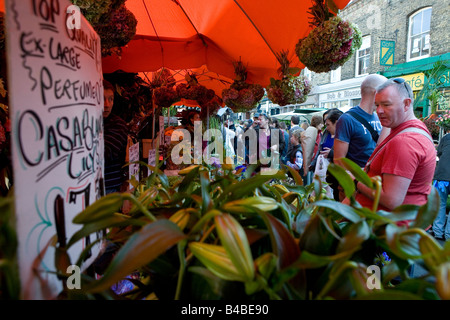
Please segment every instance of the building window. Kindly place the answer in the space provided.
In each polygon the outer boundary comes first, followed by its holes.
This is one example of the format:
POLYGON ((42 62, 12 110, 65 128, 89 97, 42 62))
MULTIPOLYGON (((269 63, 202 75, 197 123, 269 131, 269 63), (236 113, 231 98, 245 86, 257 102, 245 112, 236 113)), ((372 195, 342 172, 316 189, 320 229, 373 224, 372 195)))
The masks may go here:
POLYGON ((362 38, 362 44, 360 48, 357 53, 356 60, 356 74, 354 75, 358 76, 365 75, 369 73, 370 59, 370 51, 371 39, 370 35, 362 38))
POLYGON ((424 58, 430 56, 430 28, 432 8, 428 7, 420 10, 416 13, 411 16, 409 20, 408 47, 408 54, 407 59, 408 61, 413 60, 424 58))
POLYGON ((339 67, 335 70, 332 70, 331 73, 330 82, 332 83, 339 82, 341 79, 341 67, 339 67))

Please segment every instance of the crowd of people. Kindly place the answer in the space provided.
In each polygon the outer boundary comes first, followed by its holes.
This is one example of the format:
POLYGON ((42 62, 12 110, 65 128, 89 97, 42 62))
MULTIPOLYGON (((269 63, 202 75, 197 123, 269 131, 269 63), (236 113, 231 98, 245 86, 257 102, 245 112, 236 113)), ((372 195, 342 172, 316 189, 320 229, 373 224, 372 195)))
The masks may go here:
MULTIPOLYGON (((423 122, 416 118, 413 108, 414 97, 411 87, 401 78, 389 79, 377 74, 367 76, 361 85, 361 100, 359 105, 351 108, 345 113, 336 108, 326 110, 323 114, 313 116, 309 123, 305 121, 301 122, 299 116, 292 115, 290 125, 271 117, 265 113, 255 113, 252 119, 235 121, 228 118, 223 122, 224 144, 227 156, 234 159, 235 163, 245 165, 259 163, 261 168, 273 166, 280 168, 287 166, 297 171, 303 179, 303 184, 308 185, 313 181, 318 165, 321 169, 324 162, 342 165, 342 158, 350 159, 364 170, 370 177, 381 176, 382 189, 377 208, 373 208, 374 191, 355 179, 355 199, 363 206, 371 209, 391 211, 398 206, 404 204, 424 205, 433 187, 439 191, 441 207, 438 217, 429 230, 436 238, 445 240, 450 238, 450 222, 446 210, 447 199, 450 192, 450 171, 445 164, 449 158, 450 148, 450 137, 447 133, 441 140, 437 150, 429 131, 423 122), (436 156, 440 159, 436 168, 436 156), (244 149, 243 155, 239 147, 244 149)), ((105 152, 106 166, 105 175, 106 193, 118 191, 119 163, 123 163, 123 152, 118 156, 117 149, 126 145, 126 131, 122 122, 112 118, 111 112, 114 89, 105 82, 105 152)), ((332 198, 343 203, 350 203, 335 177, 327 172, 324 180, 330 189, 332 198)), ((190 112, 189 121, 183 124, 189 132, 193 132, 193 123, 201 120, 198 112, 190 112)), ((409 221, 403 221, 399 224, 408 225, 409 221)))

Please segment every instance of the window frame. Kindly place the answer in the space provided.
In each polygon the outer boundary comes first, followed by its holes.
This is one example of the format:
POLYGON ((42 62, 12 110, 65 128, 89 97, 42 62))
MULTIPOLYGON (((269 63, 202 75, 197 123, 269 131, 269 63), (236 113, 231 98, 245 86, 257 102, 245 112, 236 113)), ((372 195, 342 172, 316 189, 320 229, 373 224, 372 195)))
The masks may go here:
POLYGON ((342 67, 340 65, 337 69, 333 70, 330 71, 330 83, 334 83, 342 81, 341 80, 341 71, 342 67))
POLYGON ((370 65, 371 47, 371 34, 362 37, 362 44, 360 48, 357 51, 355 55, 356 59, 355 64, 355 77, 359 77, 364 76, 369 74, 370 65), (364 57, 368 56, 369 61, 369 65, 367 69, 367 73, 363 73, 359 74, 358 72, 360 64, 360 59, 359 52, 367 49, 369 49, 368 54, 364 55, 364 57), (363 48, 364 43, 364 39, 369 39, 368 42, 368 46, 364 47, 363 48))
MULTIPOLYGON (((427 33, 430 40, 431 35, 431 31, 432 11, 432 6, 428 6, 420 9, 416 11, 412 14, 410 15, 408 20, 409 22, 408 26, 407 43, 407 53, 406 60, 407 62, 412 61, 414 61, 430 57, 431 55, 431 42, 429 41, 429 45, 428 54, 422 55, 420 55, 417 57, 412 58, 411 56, 412 44, 412 40, 411 42, 412 35, 411 35, 413 23, 412 22, 414 18, 415 17, 419 14, 425 12, 423 11, 429 10, 431 11, 430 18, 430 23, 428 33, 422 31, 414 36, 416 37, 420 35, 421 38, 424 34, 425 36, 427 33)), ((423 27, 423 19, 422 17, 421 26, 421 31, 423 27)), ((420 51, 422 51, 422 48, 420 48, 420 51)))

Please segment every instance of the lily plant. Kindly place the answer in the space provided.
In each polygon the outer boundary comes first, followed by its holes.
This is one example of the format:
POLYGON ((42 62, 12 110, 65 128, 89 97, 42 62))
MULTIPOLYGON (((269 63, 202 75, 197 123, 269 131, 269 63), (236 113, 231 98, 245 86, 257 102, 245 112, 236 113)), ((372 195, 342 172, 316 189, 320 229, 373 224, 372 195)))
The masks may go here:
MULTIPOLYGON (((206 300, 219 299, 267 300, 376 299, 450 299, 450 241, 443 246, 425 231, 437 214, 440 199, 434 188, 424 206, 402 205, 390 212, 361 207, 354 197, 354 183, 347 170, 362 183, 374 190, 377 200, 381 190, 380 177, 370 177, 353 162, 343 158, 344 168, 331 163, 328 172, 336 177, 350 200, 349 205, 327 198, 323 182, 317 176, 311 185, 304 186, 297 172, 288 167, 272 172, 259 172, 257 164, 236 169, 234 165, 223 165, 219 168, 205 164, 194 165, 180 171, 179 178, 172 181, 160 170, 161 162, 154 167, 143 164, 153 173, 141 182, 131 181, 134 187, 131 192, 109 194, 96 201, 72 220, 82 228, 68 241, 65 251, 89 234, 104 231, 105 239, 121 246, 101 277, 97 280, 84 274, 81 290, 65 290, 63 297, 70 299, 167 299, 171 300, 186 299, 206 300), (134 289, 119 296, 110 288, 131 273, 139 273, 139 279, 133 279, 134 289), (426 271, 426 276, 412 277, 408 270, 417 263, 426 271), (408 219, 415 220, 409 228, 398 226, 396 222, 408 219), (128 211, 123 213, 124 203, 131 204, 128 211)), ((60 277, 69 276, 64 272, 68 257, 60 252, 55 260, 60 277)), ((84 251, 76 263, 81 266, 84 256, 84 251)))

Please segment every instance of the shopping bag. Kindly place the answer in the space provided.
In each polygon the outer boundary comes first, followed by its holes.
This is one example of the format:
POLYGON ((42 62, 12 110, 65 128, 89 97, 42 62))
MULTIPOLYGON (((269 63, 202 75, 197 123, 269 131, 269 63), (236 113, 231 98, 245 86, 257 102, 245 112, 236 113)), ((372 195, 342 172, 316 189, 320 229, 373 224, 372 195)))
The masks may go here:
POLYGON ((321 154, 320 154, 317 159, 315 170, 313 174, 319 176, 320 180, 324 181, 325 183, 327 170, 329 164, 329 160, 326 158, 321 154))

